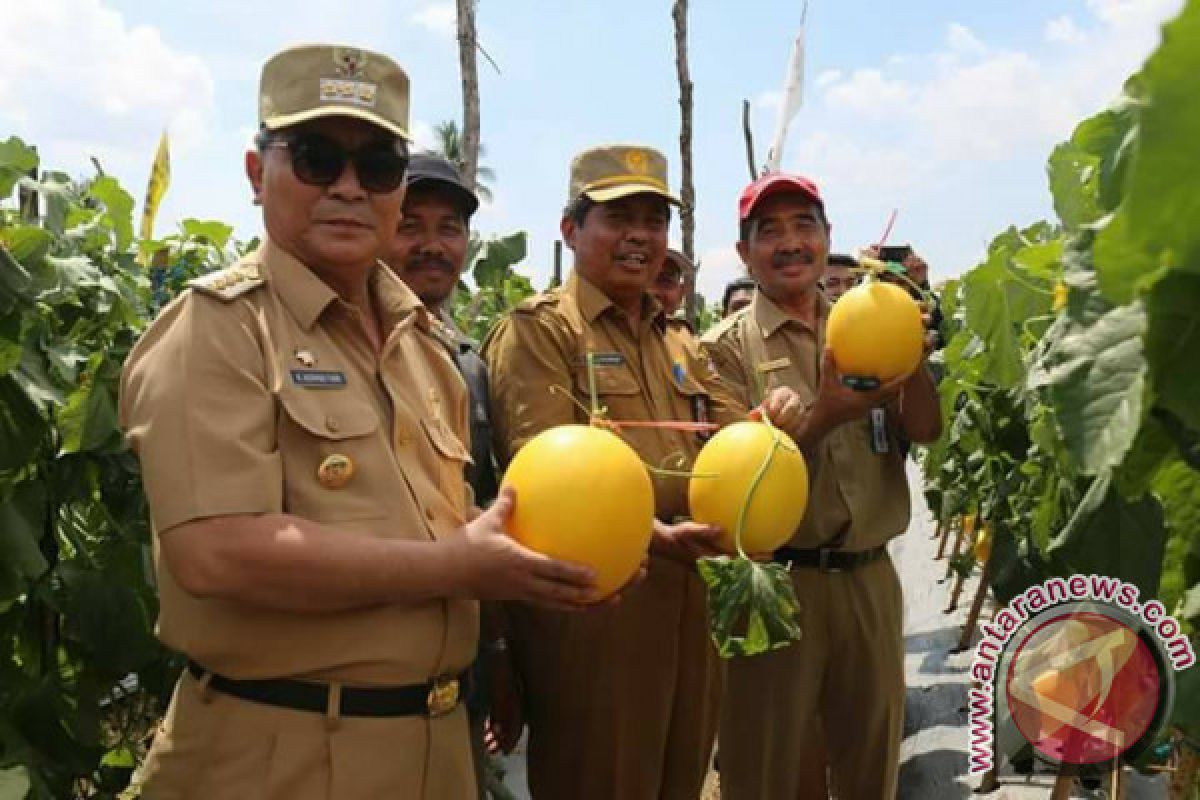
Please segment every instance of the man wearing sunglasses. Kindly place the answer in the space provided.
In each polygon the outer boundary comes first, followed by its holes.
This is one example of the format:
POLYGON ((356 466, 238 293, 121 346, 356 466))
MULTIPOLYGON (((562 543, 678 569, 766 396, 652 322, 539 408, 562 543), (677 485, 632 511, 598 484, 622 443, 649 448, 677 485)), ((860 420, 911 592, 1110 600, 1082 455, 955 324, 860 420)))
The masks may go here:
POLYGON ((189 660, 140 776, 144 798, 474 798, 475 786, 459 682, 476 649, 478 596, 573 608, 589 595, 591 571, 526 551, 502 532, 515 498, 507 492, 482 516, 470 512, 463 476, 468 434, 466 389, 419 299, 376 260, 399 225, 407 162, 408 78, 390 58, 358 49, 316 45, 285 50, 267 61, 260 80, 258 148, 246 154, 245 168, 267 232, 262 245, 233 268, 203 277, 158 316, 125 364, 120 402, 122 423, 141 465, 152 519, 160 599, 159 636, 189 660))

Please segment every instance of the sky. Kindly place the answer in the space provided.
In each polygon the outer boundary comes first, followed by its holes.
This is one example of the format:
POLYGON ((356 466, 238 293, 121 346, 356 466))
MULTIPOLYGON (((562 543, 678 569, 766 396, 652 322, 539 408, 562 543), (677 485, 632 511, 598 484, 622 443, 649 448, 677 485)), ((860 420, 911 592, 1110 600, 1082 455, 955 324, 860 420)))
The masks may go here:
MULTIPOLYGON (((852 251, 879 238, 893 209, 899 210, 889 242, 913 244, 929 261, 934 281, 962 273, 981 260, 989 240, 1006 227, 1053 216, 1045 175, 1046 157, 1079 121, 1109 104, 1159 41, 1161 25, 1181 9, 1184 0, 1011 0, 1003 2, 809 0, 803 104, 785 141, 783 170, 813 176, 825 197, 835 251, 852 251)), ((275 51, 298 42, 333 42, 386 52, 404 66, 412 81, 412 129, 418 145, 431 146, 433 124, 462 117, 454 0, 363 0, 340 4, 310 0, 210 0, 205 3, 169 3, 146 0, 0 0, 0 140, 14 134, 38 146, 44 166, 86 176, 93 156, 140 201, 161 129, 169 131, 173 177, 155 228, 161 236, 186 218, 222 219, 243 239, 260 234, 260 211, 252 205, 241 163, 256 124, 256 90, 261 64, 275 51)), ((474 226, 486 236, 529 231, 530 255, 519 268, 540 288, 547 284, 572 155, 585 148, 615 141, 653 146, 668 155, 671 184, 680 183, 678 92, 670 0, 478 0, 479 40, 500 70, 479 59, 484 163, 495 171, 494 200, 477 214, 474 226)), ((694 146, 699 290, 711 299, 743 270, 736 254, 736 197, 749 178, 741 125, 742 100, 750 100, 758 163, 763 163, 775 127, 784 75, 801 18, 802 0, 692 0, 689 21, 690 72, 695 85, 694 146)))

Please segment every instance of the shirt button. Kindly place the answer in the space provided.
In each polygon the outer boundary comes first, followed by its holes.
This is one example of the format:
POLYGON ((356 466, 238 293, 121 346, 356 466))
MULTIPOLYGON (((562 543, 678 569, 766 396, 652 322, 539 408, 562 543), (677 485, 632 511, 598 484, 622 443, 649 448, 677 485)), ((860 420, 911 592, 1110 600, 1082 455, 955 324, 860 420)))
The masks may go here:
POLYGON ((326 419, 326 426, 329 431, 333 432, 337 432, 340 427, 339 423, 336 417, 332 416, 328 416, 326 419))
POLYGON ((427 508, 425 512, 427 518, 431 521, 435 519, 435 515, 432 509, 427 508))

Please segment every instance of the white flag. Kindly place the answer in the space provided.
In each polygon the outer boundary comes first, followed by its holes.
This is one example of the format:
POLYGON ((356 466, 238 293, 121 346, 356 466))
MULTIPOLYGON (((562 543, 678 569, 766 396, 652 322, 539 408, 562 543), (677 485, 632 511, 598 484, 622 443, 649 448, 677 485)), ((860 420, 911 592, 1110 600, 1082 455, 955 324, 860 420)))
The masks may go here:
POLYGON ((781 164, 784 144, 790 123, 802 105, 805 45, 804 40, 807 3, 799 32, 794 43, 784 84, 783 95, 775 134, 767 158, 767 172, 778 172, 781 164))

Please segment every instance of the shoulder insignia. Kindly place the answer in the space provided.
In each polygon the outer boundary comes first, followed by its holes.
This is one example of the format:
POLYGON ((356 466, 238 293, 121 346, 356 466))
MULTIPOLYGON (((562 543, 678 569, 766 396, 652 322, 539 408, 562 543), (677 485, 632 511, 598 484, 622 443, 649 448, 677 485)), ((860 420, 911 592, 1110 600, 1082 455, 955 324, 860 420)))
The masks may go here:
POLYGON ((532 313, 538 310, 555 305, 561 298, 561 288, 554 288, 527 298, 522 301, 512 310, 517 313, 532 313))
POLYGON ((248 262, 204 275, 190 281, 188 285, 204 293, 217 297, 226 302, 230 301, 243 294, 264 284, 265 280, 261 275, 257 263, 248 262))
POLYGON ((748 309, 742 309, 721 320, 707 331, 700 337, 703 342, 714 343, 725 337, 733 328, 737 327, 739 323, 748 313, 748 309))

